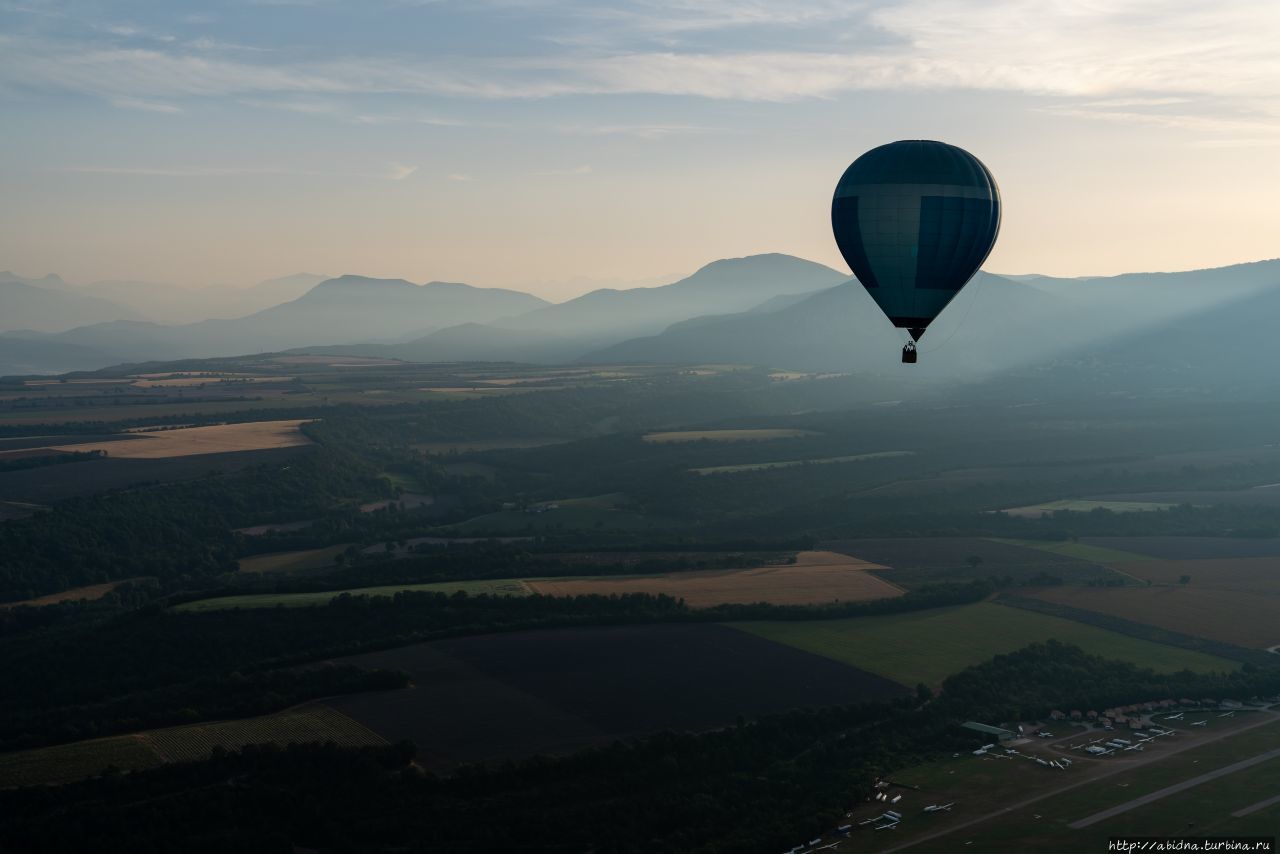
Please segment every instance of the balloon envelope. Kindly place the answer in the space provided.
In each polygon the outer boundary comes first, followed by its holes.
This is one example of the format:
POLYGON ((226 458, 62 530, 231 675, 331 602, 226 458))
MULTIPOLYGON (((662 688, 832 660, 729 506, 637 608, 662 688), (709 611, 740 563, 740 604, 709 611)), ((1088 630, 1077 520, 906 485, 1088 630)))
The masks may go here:
POLYGON ((851 270, 895 326, 909 329, 916 339, 977 271, 993 247, 1000 225, 1000 199, 998 187, 988 168, 974 156, 955 146, 926 139, 893 142, 868 151, 848 166, 837 185, 832 205, 832 225, 837 244, 851 270))

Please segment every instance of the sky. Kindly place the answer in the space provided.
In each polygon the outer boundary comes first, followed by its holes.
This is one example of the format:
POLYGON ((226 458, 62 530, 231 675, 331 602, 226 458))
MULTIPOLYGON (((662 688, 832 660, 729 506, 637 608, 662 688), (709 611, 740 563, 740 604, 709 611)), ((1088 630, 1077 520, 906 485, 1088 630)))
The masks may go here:
POLYGON ((847 164, 870 147, 901 138, 931 138, 961 145, 984 161, 999 181, 1005 206, 1002 231, 986 270, 1071 276, 1200 268, 1280 256, 1280 5, 1273 0, 902 0, 898 2, 647 0, 626 3, 567 0, 214 0, 200 3, 85 0, 0 0, 0 266, 27 275, 240 285, 301 270, 522 287, 556 300, 602 285, 629 286, 670 281, 718 258, 784 251, 846 270, 831 238, 829 214, 833 186, 847 164))

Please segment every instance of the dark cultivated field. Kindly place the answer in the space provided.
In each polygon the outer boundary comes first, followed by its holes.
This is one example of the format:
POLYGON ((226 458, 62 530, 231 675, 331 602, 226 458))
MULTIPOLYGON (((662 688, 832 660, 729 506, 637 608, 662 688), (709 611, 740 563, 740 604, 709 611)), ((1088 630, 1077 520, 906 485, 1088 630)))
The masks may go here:
POLYGON ((411 739, 418 744, 420 760, 428 767, 442 769, 464 763, 572 750, 650 731, 707 729, 732 724, 740 714, 748 718, 793 709, 885 699, 907 693, 904 687, 876 675, 729 628, 713 625, 654 625, 545 630, 452 639, 341 659, 341 663, 408 671, 414 684, 407 690, 343 697, 329 703, 389 740, 411 739))
POLYGON ((59 446, 114 441, 126 441, 136 438, 131 434, 115 434, 77 434, 0 438, 0 453, 19 450, 48 447, 55 444, 59 446))
POLYGON ((300 446, 156 459, 114 459, 108 457, 50 466, 0 473, 0 500, 45 504, 73 497, 88 495, 142 483, 166 483, 197 478, 212 472, 230 472, 261 464, 282 462, 298 454, 313 451, 313 446, 300 446))
POLYGON ((1017 582, 1046 572, 1069 582, 1096 577, 1104 572, 1093 564, 1076 558, 1021 546, 975 538, 894 538, 890 539, 859 539, 826 541, 819 544, 819 548, 843 553, 892 568, 878 573, 888 580, 909 587, 923 584, 984 578, 994 575, 1011 577, 1017 582), (975 569, 969 565, 969 557, 980 557, 981 561, 975 569))
POLYGON ((1188 537, 1105 537, 1081 538, 1080 542, 1093 546, 1105 547, 1167 560, 1189 560, 1231 558, 1280 557, 1280 538, 1244 538, 1188 537))

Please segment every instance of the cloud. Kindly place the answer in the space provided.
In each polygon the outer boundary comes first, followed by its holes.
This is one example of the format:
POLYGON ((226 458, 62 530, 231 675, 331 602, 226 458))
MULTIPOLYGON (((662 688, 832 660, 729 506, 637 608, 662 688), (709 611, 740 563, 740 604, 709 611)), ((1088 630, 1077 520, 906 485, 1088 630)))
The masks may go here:
POLYGON ((418 171, 418 165, 408 165, 397 163, 392 163, 388 165, 388 172, 387 177, 391 180, 400 181, 405 179, 418 171))
POLYGON ((272 176, 351 177, 398 181, 404 180, 419 170, 418 166, 391 162, 385 168, 373 171, 326 171, 288 167, 265 166, 73 166, 55 170, 66 173, 156 177, 188 177, 195 178, 245 176, 272 176))
POLYGON ((322 174, 314 171, 272 167, 135 167, 91 166, 76 166, 57 170, 72 173, 141 176, 172 177, 218 177, 256 175, 303 175, 312 176, 322 174))
POLYGON ((551 170, 538 171, 531 174, 540 176, 558 176, 581 175, 590 174, 593 170, 589 164, 584 164, 572 168, 551 170))
MULTIPOLYGON (((362 54, 339 56, 294 50, 255 55, 213 41, 199 42, 199 49, 150 42, 147 49, 43 38, 0 38, 0 84, 38 91, 75 91, 105 98, 162 101, 204 97, 280 100, 284 110, 301 98, 395 94, 465 99, 517 99, 636 94, 761 101, 833 98, 862 90, 983 90, 1082 99, 1083 109, 1156 115, 1178 101, 1211 98, 1265 106, 1280 103, 1280 5, 1271 0, 1241 0, 1209 6, 1198 0, 1114 0, 1104 3, 1063 0, 912 0, 888 4, 819 2, 772 3, 761 0, 647 0, 602 8, 591 4, 535 4, 492 0, 487 4, 545 23, 529 29, 528 42, 602 32, 606 37, 547 52, 530 52, 522 42, 494 44, 495 55, 474 54, 444 58, 393 55, 367 43, 362 54), (760 50, 761 39, 739 35, 760 28, 812 27, 811 48, 760 50), (644 32, 714 32, 699 50, 654 49, 644 32)), ((613 132, 658 138, 688 129, 641 123, 613 125, 613 132)), ((356 108, 336 116, 368 124, 416 119, 356 108)), ((436 125, 451 122, 426 116, 415 120, 436 125)))
POLYGON ((470 182, 474 180, 470 174, 458 173, 450 174, 446 177, 450 180, 458 182, 470 182))
POLYGON ((695 125, 679 124, 575 124, 561 126, 557 130, 568 134, 633 136, 639 138, 656 140, 678 135, 700 134, 718 132, 716 128, 695 125))
POLYGON ((125 97, 111 99, 110 103, 114 106, 121 108, 168 114, 175 114, 183 112, 182 108, 171 104, 125 97))

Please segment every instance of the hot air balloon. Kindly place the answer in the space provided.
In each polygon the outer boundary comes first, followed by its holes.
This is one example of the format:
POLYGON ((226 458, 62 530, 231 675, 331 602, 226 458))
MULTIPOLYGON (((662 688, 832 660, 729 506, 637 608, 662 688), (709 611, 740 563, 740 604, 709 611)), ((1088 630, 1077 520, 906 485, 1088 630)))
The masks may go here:
POLYGON ((832 205, 832 227, 838 247, 856 277, 894 325, 908 330, 912 339, 903 349, 903 362, 916 362, 916 344, 934 319, 979 269, 996 241, 1001 218, 999 189, 990 171, 975 156, 956 146, 929 140, 905 140, 876 147, 856 159, 844 172, 836 187, 832 205))

